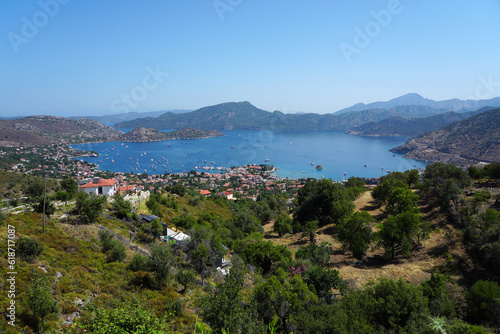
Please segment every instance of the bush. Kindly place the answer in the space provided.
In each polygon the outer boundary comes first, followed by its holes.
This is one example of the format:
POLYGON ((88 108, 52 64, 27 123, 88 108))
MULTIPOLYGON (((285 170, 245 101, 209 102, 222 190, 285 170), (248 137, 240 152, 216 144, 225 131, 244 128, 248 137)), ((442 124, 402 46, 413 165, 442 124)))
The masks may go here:
POLYGON ((116 217, 120 219, 131 219, 132 215, 132 206, 130 202, 131 201, 124 200, 122 196, 118 195, 115 195, 112 204, 113 209, 115 212, 116 217))
POLYGON ((275 222, 273 228, 273 232, 274 232, 278 233, 280 237, 285 234, 288 233, 292 233, 292 219, 289 215, 284 212, 282 213, 281 213, 276 217, 275 222))
POLYGON ((195 282, 195 276, 193 272, 189 270, 182 270, 177 273, 176 277, 176 281, 181 285, 182 285, 184 290, 186 290, 191 284, 195 282))
POLYGON ((115 239, 113 239, 111 245, 111 249, 108 255, 107 260, 109 262, 119 262, 123 261, 126 257, 125 247, 122 242, 119 241, 115 239))
POLYGON ((495 324, 499 324, 500 308, 500 287, 496 282, 486 281, 477 281, 471 288, 469 299, 469 312, 470 320, 476 323, 495 324))
POLYGON ((423 323, 428 323, 428 318, 427 299, 423 296, 421 288, 412 284, 408 283, 401 279, 395 280, 381 278, 375 282, 368 283, 363 290, 355 290, 351 291, 341 300, 335 304, 337 318, 339 323, 338 327, 345 327, 337 332, 342 333, 348 332, 351 333, 417 333, 423 327, 423 323))
POLYGON ((43 279, 39 277, 34 277, 28 287, 28 306, 31 311, 37 320, 36 327, 43 331, 44 327, 44 320, 47 315, 58 311, 56 301, 52 299, 51 292, 51 288, 48 279, 43 279))
POLYGON ((110 231, 106 230, 99 230, 99 236, 101 244, 102 251, 107 254, 107 262, 119 262, 123 261, 126 257, 125 246, 119 241, 114 238, 114 233, 110 231))
POLYGON ((17 249, 20 259, 32 263, 36 257, 40 255, 43 250, 43 246, 41 245, 39 241, 25 237, 22 237, 18 239, 17 249))
POLYGON ((147 264, 149 270, 155 273, 156 283, 160 286, 162 285, 169 274, 170 269, 175 262, 175 257, 172 252, 170 247, 164 244, 153 244, 150 250, 151 255, 148 259, 147 264))
POLYGON ((108 230, 99 230, 98 234, 99 236, 100 241, 102 250, 104 253, 112 249, 112 241, 114 237, 114 233, 108 230))
POLYGON ((245 239, 236 241, 233 246, 236 253, 238 253, 246 262, 255 266, 262 270, 263 274, 267 274, 271 269, 274 263, 281 262, 291 261, 292 255, 289 249, 284 245, 274 246, 271 241, 257 241, 250 237, 245 239))
POLYGON ((48 218, 49 217, 56 212, 56 208, 53 203, 52 204, 48 197, 47 199, 46 197, 45 202, 43 198, 44 197, 40 197, 38 204, 37 203, 34 207, 34 211, 39 213, 43 213, 44 211, 44 205, 45 207, 45 214, 48 218))
POLYGON ((449 318, 464 315, 466 312, 467 306, 464 295, 461 288, 455 284, 451 283, 445 276, 433 273, 430 279, 422 283, 423 292, 425 297, 429 298, 429 309, 432 314, 438 316, 444 316, 449 318))
POLYGON ((21 203, 20 199, 15 197, 9 200, 9 205, 13 207, 18 207, 21 203))
POLYGON ((144 288, 150 289, 154 289, 155 285, 155 280, 153 276, 150 272, 140 271, 136 271, 138 272, 135 272, 131 281, 130 282, 131 285, 133 285, 144 288))
POLYGON ((127 266, 127 269, 132 271, 134 272, 141 271, 145 271, 147 267, 147 265, 148 257, 140 254, 139 253, 135 253, 127 266))
POLYGON ((83 192, 77 192, 76 197, 76 203, 74 213, 79 216, 80 221, 85 224, 89 224, 94 223, 101 214, 103 212, 104 204, 106 201, 106 197, 104 196, 89 195, 83 192))
POLYGON ((90 316, 84 318, 75 325, 81 330, 74 333, 88 332, 91 333, 123 333, 150 334, 171 333, 168 328, 153 312, 143 309, 141 305, 126 304, 110 309, 98 308, 92 305, 88 306, 86 313, 90 313, 90 316))
POLYGON ((325 266, 329 262, 330 258, 329 256, 332 248, 326 245, 317 246, 315 243, 311 243, 306 247, 300 247, 295 256, 297 260, 298 259, 305 259, 310 260, 312 264, 321 266, 325 266))

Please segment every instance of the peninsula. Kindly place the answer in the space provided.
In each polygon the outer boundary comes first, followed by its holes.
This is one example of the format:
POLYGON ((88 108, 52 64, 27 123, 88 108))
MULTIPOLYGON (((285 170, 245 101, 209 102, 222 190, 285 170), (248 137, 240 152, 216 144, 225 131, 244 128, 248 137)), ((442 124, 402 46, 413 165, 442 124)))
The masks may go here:
POLYGON ((169 132, 163 132, 153 128, 138 127, 131 131, 121 136, 120 139, 121 141, 130 142, 148 142, 168 140, 187 139, 201 139, 215 137, 226 136, 218 130, 203 130, 192 128, 187 128, 176 130, 169 132))

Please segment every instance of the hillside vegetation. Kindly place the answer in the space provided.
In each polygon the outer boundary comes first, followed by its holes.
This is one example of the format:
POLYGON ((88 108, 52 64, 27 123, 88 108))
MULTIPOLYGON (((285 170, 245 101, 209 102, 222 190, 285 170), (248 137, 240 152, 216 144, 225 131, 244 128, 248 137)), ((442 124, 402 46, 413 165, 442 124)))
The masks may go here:
POLYGON ((473 112, 461 113, 450 112, 422 118, 418 118, 404 119, 400 117, 390 117, 375 123, 375 122, 366 123, 360 126, 347 131, 346 133, 351 134, 369 136, 392 136, 413 137, 436 130, 449 124, 450 124, 473 116, 483 111, 477 111, 473 112))
MULTIPOLYGON (((43 228, 43 187, 40 179, 32 178, 29 183, 22 183, 22 178, 7 179, 10 173, 2 174, 2 179, 12 183, 12 194, 25 196, 23 207, 14 207, 6 200, 0 218, 0 234, 15 233, 16 307, 15 327, 10 326, 8 317, 0 318, 0 330, 9 333, 42 331, 64 333, 370 333, 404 332, 419 333, 492 333, 500 324, 499 248, 500 238, 499 188, 500 164, 465 170, 453 166, 438 163, 428 166, 421 177, 416 170, 386 175, 371 192, 371 199, 365 200, 363 181, 352 177, 343 185, 328 180, 308 180, 300 190, 267 191, 265 186, 255 186, 256 201, 240 198, 233 202, 218 195, 204 197, 192 188, 193 177, 175 178, 175 182, 155 186, 149 197, 132 203, 118 195, 109 200, 78 192, 74 179, 51 180, 45 203, 47 222, 43 228), (163 229, 160 220, 173 230, 188 233, 190 241, 159 242, 163 229), (138 213, 157 215, 160 219, 150 221, 140 220, 138 213), (231 261, 230 269, 217 270, 225 261, 231 261)), ((6 242, 1 245, 1 284, 7 287, 9 253, 6 242)), ((5 288, 0 293, 0 312, 8 312, 11 298, 5 288)), ((229 186, 235 186, 239 180, 231 180, 229 186)))
POLYGON ((495 110, 486 111, 468 119, 453 123, 438 130, 422 135, 410 140, 406 144, 390 150, 399 153, 404 153, 405 157, 423 160, 439 161, 446 162, 464 164, 473 161, 496 162, 500 161, 500 109, 493 109, 495 110))
POLYGON ((257 108, 250 103, 246 101, 236 103, 230 102, 202 108, 191 112, 180 114, 166 113, 156 118, 141 118, 131 121, 118 123, 113 126, 118 129, 141 127, 147 127, 159 129, 192 127, 202 129, 236 130, 240 129, 255 130, 267 129, 272 130, 346 130, 370 122, 377 122, 386 118, 397 116, 404 118, 419 117, 424 117, 436 114, 440 112, 429 107, 419 106, 398 106, 388 109, 372 109, 341 114, 315 114, 311 113, 301 114, 287 114, 277 111, 271 113, 257 108))
POLYGON ((143 142, 158 141, 178 139, 198 139, 214 137, 225 136, 224 134, 216 130, 202 130, 191 128, 185 128, 168 132, 163 132, 153 128, 147 128, 139 127, 123 135, 119 139, 120 141, 131 142, 143 142))

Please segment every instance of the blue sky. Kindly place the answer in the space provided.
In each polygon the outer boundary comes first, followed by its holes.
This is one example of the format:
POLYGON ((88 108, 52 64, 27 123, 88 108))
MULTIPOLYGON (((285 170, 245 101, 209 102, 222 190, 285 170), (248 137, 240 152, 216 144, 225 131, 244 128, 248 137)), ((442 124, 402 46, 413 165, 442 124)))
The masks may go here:
POLYGON ((471 1, 389 0, 332 1, 274 0, 108 0, 43 0, 37 1, 1 0, 0 5, 0 116, 39 114, 66 115, 91 115, 177 109, 193 109, 229 101, 249 101, 259 108, 272 111, 329 113, 362 102, 385 101, 413 91, 431 99, 471 98, 483 78, 492 77, 495 84, 488 97, 500 96, 500 0, 471 1))

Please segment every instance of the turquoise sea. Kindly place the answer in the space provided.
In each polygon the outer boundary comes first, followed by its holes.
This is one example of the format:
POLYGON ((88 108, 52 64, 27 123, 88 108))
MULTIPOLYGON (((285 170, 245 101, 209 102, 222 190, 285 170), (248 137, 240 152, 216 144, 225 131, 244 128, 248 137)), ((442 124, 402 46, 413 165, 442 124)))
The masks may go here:
POLYGON ((155 174, 186 172, 198 167, 197 171, 218 172, 217 167, 242 166, 248 164, 269 164, 278 168, 276 172, 278 176, 296 179, 304 177, 327 178, 338 180, 352 176, 363 177, 379 177, 386 174, 388 170, 395 171, 403 171, 414 168, 425 168, 426 162, 406 159, 401 155, 395 155, 387 150, 407 142, 407 138, 393 137, 367 137, 348 135, 341 131, 318 132, 314 131, 284 131, 276 132, 264 130, 240 130, 236 131, 222 131, 227 136, 194 140, 171 140, 158 142, 140 143, 114 142, 72 145, 75 149, 96 151, 100 157, 86 157, 82 159, 99 165, 101 170, 155 174), (316 165, 323 165, 323 170, 316 169, 316 165), (201 169, 214 166, 214 169, 201 169))

